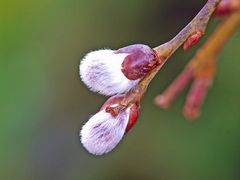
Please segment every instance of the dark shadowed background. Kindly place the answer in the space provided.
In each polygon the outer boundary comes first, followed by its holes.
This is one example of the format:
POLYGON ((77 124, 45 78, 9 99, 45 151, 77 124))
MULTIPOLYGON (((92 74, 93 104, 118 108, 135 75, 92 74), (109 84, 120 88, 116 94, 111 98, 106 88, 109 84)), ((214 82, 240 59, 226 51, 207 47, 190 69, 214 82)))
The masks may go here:
MULTIPOLYGON (((183 68, 185 63, 191 58, 196 50, 204 41, 206 37, 201 40, 196 46, 189 51, 178 50, 155 78, 142 102, 141 115, 136 125, 113 152, 103 157, 95 157, 87 153, 80 144, 78 135, 80 127, 85 123, 89 116, 97 111, 106 98, 89 91, 80 80, 78 72, 79 61, 88 51, 104 47, 115 49, 134 43, 143 43, 154 47, 170 39, 191 20, 204 4, 205 0, 194 1, 190 0, 86 0, 44 0, 40 1, 24 0, 3 1, 0 4, 0 137, 0 179, 9 180, 56 180, 115 180, 130 179, 143 180, 147 179, 154 180, 236 180, 240 179, 240 85, 239 81, 240 71, 240 53, 239 49, 240 41, 240 30, 235 34, 226 45, 219 57, 217 75, 213 85, 205 101, 201 117, 195 122, 186 121, 182 115, 182 108, 187 90, 180 96, 169 111, 165 111, 156 107, 153 103, 153 98, 165 88, 183 68)), ((220 20, 212 20, 208 27, 207 34, 218 24, 220 20)))

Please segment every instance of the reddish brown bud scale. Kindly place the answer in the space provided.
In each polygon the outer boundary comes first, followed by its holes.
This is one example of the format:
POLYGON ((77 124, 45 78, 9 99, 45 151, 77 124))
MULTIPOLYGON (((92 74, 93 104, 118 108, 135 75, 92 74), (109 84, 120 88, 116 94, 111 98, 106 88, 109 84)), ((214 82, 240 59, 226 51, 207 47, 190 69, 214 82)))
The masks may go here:
POLYGON ((106 109, 108 107, 115 104, 119 104, 119 103, 124 97, 124 95, 116 95, 111 97, 102 105, 102 106, 100 110, 106 109))
POLYGON ((139 114, 140 105, 138 104, 133 104, 131 108, 130 107, 130 111, 129 120, 126 128, 126 132, 124 133, 127 133, 135 124, 138 118, 139 114))
POLYGON ((140 79, 144 77, 148 73, 156 67, 159 63, 158 59, 156 57, 155 53, 149 46, 141 44, 134 44, 136 45, 131 45, 120 49, 115 52, 116 53, 124 53, 128 54, 125 58, 122 64, 122 71, 123 73, 128 79, 133 80, 140 79))
POLYGON ((115 117, 118 116, 119 112, 126 107, 123 106, 121 105, 120 104, 124 97, 124 95, 116 95, 114 96, 113 96, 106 101, 102 106, 100 110, 106 109, 105 110, 106 112, 111 114, 111 115, 115 117))
MULTIPOLYGON (((123 95, 115 95, 108 99, 102 106, 100 110, 105 110, 105 112, 110 113, 113 117, 117 117, 121 111, 125 111, 128 107, 121 105, 121 101, 123 100, 125 96, 123 95)), ((131 105, 130 108, 128 123, 126 129, 126 133, 133 127, 137 120, 139 115, 140 105, 139 103, 135 103, 131 105)))
POLYGON ((114 117, 118 116, 119 112, 119 109, 114 107, 108 106, 108 108, 107 106, 105 110, 108 114, 109 113, 114 117))
POLYGON ((199 31, 197 32, 196 32, 189 37, 186 41, 183 46, 183 49, 186 50, 195 45, 199 40, 203 34, 204 33, 199 31))

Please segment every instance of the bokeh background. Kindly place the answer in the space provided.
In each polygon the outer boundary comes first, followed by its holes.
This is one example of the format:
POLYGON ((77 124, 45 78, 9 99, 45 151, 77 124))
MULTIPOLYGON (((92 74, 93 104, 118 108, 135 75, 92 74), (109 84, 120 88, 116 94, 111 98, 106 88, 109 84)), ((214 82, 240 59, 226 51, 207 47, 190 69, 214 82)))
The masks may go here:
MULTIPOLYGON (((240 57, 240 30, 235 34, 226 45, 219 57, 217 75, 213 85, 205 101, 201 117, 197 121, 191 122, 184 119, 181 112, 187 90, 180 96, 169 111, 165 111, 156 107, 153 103, 153 99, 158 93, 162 92, 181 70, 197 49, 204 41, 206 37, 202 39, 200 43, 189 51, 178 50, 152 82, 142 102, 141 115, 136 125, 113 152, 103 157, 95 157, 89 154, 84 150, 79 141, 79 130, 91 114, 96 113, 106 98, 89 91, 80 80, 78 73, 79 60, 90 50, 106 47, 114 49, 134 43, 144 43, 154 47, 170 39, 194 17, 206 1, 177 0, 50 0, 33 1, 29 0, 1 0, 0 5, 0 152, 0 179, 9 180, 40 180, 44 179, 73 180, 116 180, 120 179, 178 180, 199 180, 206 179, 231 180, 240 179, 240 90, 239 77, 240 67, 239 63, 240 57)), ((206 34, 210 33, 220 20, 211 20, 206 34)))

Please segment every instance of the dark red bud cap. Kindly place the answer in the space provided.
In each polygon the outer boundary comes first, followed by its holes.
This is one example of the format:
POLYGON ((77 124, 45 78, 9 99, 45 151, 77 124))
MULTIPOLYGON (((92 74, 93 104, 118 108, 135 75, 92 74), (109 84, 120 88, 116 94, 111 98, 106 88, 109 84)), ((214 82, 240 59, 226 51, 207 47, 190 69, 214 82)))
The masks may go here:
POLYGON ((115 52, 116 53, 125 53, 130 54, 126 56, 122 64, 122 71, 123 73, 128 79, 133 80, 139 79, 142 78, 148 73, 156 67, 159 63, 158 59, 156 57, 155 53, 149 46, 141 44, 134 44, 136 45, 131 45, 120 49, 115 52))
POLYGON ((125 131, 126 133, 133 127, 137 120, 139 115, 140 105, 138 104, 133 104, 130 109, 130 111, 129 120, 125 131))

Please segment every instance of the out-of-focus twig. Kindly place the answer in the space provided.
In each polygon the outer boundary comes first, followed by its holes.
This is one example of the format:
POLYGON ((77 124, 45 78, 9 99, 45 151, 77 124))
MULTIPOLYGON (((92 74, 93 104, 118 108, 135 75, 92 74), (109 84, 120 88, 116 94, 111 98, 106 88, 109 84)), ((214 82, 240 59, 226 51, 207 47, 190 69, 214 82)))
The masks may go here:
POLYGON ((236 12, 229 16, 214 32, 206 42, 203 47, 199 49, 194 57, 190 61, 186 66, 182 73, 178 76, 164 92, 155 98, 155 103, 159 106, 163 108, 168 108, 176 97, 184 88, 191 80, 194 80, 192 87, 188 95, 184 109, 184 115, 188 118, 192 119, 197 117, 199 115, 200 107, 202 103, 208 88, 209 88, 212 83, 215 73, 216 60, 217 56, 222 48, 226 42, 232 35, 239 26, 240 24, 240 13, 236 12))

